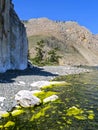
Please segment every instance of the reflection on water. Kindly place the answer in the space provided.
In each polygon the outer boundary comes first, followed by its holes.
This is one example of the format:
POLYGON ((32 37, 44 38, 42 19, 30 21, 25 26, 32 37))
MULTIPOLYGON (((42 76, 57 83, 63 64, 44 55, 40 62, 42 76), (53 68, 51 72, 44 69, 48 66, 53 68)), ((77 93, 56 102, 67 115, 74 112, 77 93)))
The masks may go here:
POLYGON ((9 117, 3 118, 0 121, 0 128, 3 130, 7 128, 9 130, 13 129, 14 130, 97 130, 98 128, 98 72, 96 69, 94 72, 82 74, 80 75, 72 75, 60 77, 56 78, 56 80, 63 80, 68 82, 72 84, 71 85, 61 86, 59 87, 57 86, 46 88, 45 91, 49 91, 56 92, 59 97, 59 100, 45 104, 41 104, 40 106, 33 107, 35 108, 24 109, 24 112, 17 116, 12 116, 11 111, 9 117), (6 127, 7 123, 9 123, 8 128, 6 127), (11 124, 12 122, 12 126, 11 124))

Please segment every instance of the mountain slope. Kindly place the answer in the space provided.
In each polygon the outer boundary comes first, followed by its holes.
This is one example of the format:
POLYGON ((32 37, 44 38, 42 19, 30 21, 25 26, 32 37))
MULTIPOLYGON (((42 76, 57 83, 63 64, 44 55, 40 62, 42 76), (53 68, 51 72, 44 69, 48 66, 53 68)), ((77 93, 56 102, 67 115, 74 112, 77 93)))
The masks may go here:
POLYGON ((46 51, 50 49, 51 48, 58 47, 60 51, 58 52, 63 56, 60 60, 60 64, 75 65, 89 65, 93 66, 94 65, 98 65, 98 35, 93 35, 89 30, 75 22, 70 21, 66 22, 64 22, 52 21, 46 18, 41 18, 37 19, 32 19, 26 22, 25 23, 26 28, 29 42, 30 53, 33 57, 36 52, 35 53, 35 49, 37 41, 42 40, 44 40, 46 48, 46 51))

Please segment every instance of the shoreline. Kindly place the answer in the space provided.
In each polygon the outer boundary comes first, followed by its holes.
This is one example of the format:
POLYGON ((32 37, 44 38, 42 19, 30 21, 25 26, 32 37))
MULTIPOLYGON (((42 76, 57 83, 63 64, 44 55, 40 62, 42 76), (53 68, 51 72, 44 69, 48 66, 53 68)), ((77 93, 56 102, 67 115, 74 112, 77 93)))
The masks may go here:
POLYGON ((77 74, 86 72, 90 72, 91 70, 83 68, 78 67, 64 66, 49 66, 39 67, 33 66, 35 67, 25 69, 25 70, 20 71, 18 70, 10 70, 4 73, 0 73, 0 97, 4 97, 5 99, 3 103, 1 102, 0 101, 0 106, 1 110, 9 111, 14 107, 13 100, 14 102, 14 97, 17 92, 21 90, 27 90, 32 91, 37 89, 35 86, 34 88, 30 85, 33 83, 39 81, 49 81, 53 79, 58 76, 73 74, 77 74))

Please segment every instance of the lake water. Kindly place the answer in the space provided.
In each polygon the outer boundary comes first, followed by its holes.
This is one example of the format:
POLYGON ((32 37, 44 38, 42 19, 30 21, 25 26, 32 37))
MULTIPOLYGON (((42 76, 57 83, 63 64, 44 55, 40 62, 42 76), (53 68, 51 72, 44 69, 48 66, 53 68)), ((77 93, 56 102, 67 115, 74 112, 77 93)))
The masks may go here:
MULTIPOLYGON (((56 101, 45 104, 42 104, 33 108, 28 108, 30 109, 24 108, 26 109, 19 108, 19 110, 23 110, 24 112, 17 116, 16 115, 12 116, 11 111, 9 117, 5 117, 0 120, 0 126, 2 130, 6 129, 11 130, 97 130, 98 128, 98 71, 96 68, 95 70, 89 73, 86 73, 78 75, 71 75, 59 77, 54 80, 57 80, 62 81, 62 80, 67 82, 70 83, 62 86, 54 86, 45 88, 44 91, 46 92, 46 96, 48 92, 56 94, 59 96, 59 99, 56 101), (9 123, 9 124, 6 128, 7 123, 9 123), (12 122, 12 126, 11 124, 12 122)), ((44 94, 43 98, 45 96, 44 94)))

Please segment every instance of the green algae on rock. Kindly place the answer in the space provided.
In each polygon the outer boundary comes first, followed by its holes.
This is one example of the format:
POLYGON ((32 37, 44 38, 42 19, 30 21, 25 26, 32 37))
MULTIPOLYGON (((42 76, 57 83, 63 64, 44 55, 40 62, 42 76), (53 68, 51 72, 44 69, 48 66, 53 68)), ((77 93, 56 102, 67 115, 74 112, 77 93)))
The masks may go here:
POLYGON ((88 119, 93 120, 95 115, 93 114, 89 114, 88 117, 88 119))
POLYGON ((85 115, 83 110, 74 106, 70 107, 67 111, 66 116, 72 116, 77 119, 80 120, 86 120, 87 119, 87 115, 85 115))
POLYGON ((11 121, 9 121, 3 126, 6 128, 10 127, 15 126, 15 122, 11 121))
POLYGON ((34 121, 32 120, 37 119, 41 117, 45 116, 45 112, 52 107, 49 105, 47 106, 46 107, 42 109, 37 113, 31 117, 30 121, 34 121))
POLYGON ((5 117, 3 118, 9 117, 9 113, 5 111, 0 111, 0 117, 5 117))
POLYGON ((80 108, 78 108, 74 106, 70 107, 67 111, 66 116, 72 116, 77 119, 80 120, 87 120, 88 119, 93 120, 95 115, 93 111, 91 110, 86 111, 85 109, 85 111, 80 108), (88 116, 88 114, 89 114, 89 115, 88 116))
POLYGON ((50 80, 49 85, 48 85, 41 87, 45 89, 46 88, 52 88, 56 86, 57 87, 58 86, 59 87, 63 85, 64 86, 70 85, 72 84, 64 81, 51 81, 50 80))
POLYGON ((88 114, 88 119, 93 120, 95 116, 94 112, 92 110, 88 110, 90 111, 87 111, 89 115, 88 114))
POLYGON ((19 115, 24 113, 24 110, 15 110, 11 112, 11 115, 14 116, 19 116, 19 115))
POLYGON ((84 111, 83 110, 78 108, 74 106, 70 107, 67 111, 66 115, 69 116, 75 116, 79 114, 82 114, 84 111))
POLYGON ((3 130, 3 125, 0 125, 0 129, 3 130))
POLYGON ((83 114, 84 115, 78 115, 74 116, 76 119, 81 120, 86 120, 87 119, 87 115, 83 114))
POLYGON ((57 94, 57 92, 49 91, 43 91, 39 92, 35 94, 34 95, 41 99, 42 102, 45 98, 46 98, 55 94, 57 94))

